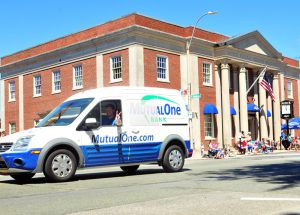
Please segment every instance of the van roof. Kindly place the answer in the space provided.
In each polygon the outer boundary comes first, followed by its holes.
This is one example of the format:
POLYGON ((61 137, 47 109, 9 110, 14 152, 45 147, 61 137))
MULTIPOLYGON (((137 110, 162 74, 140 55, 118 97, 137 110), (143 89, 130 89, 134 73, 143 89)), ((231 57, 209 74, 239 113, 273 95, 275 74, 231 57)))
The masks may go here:
POLYGON ((72 100, 82 98, 94 98, 103 97, 116 96, 128 94, 150 94, 148 93, 162 95, 160 94, 169 95, 180 95, 179 91, 178 90, 162 88, 146 87, 131 87, 117 86, 113 86, 115 87, 110 87, 98 88, 90 90, 83 91, 76 94, 67 99, 68 100, 72 100))

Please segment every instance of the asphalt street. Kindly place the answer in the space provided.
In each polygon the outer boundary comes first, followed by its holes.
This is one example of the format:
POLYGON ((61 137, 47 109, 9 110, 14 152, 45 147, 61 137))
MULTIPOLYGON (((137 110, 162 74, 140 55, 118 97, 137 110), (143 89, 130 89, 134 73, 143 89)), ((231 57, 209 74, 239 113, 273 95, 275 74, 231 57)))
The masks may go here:
POLYGON ((184 171, 177 173, 165 173, 162 168, 155 165, 143 165, 135 175, 126 175, 118 167, 86 169, 79 171, 73 181, 62 183, 47 183, 42 174, 38 174, 28 184, 18 184, 8 176, 0 176, 0 214, 217 214, 300 214, 300 152, 285 152, 264 155, 246 156, 241 156, 225 159, 188 159, 185 164, 184 171))

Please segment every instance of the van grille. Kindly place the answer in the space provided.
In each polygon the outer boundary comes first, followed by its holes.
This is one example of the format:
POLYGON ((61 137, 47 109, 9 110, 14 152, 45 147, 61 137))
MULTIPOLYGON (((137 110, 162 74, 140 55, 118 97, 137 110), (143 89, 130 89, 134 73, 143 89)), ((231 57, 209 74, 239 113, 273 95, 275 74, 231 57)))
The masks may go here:
POLYGON ((4 152, 10 149, 13 143, 0 143, 0 152, 4 152))

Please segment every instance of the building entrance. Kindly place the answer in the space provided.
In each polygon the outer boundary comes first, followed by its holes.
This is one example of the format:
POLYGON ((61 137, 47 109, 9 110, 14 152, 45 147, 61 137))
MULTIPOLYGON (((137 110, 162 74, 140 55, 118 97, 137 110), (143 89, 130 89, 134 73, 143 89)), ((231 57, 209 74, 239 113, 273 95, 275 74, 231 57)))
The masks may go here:
POLYGON ((248 124, 249 132, 251 132, 252 141, 253 140, 257 140, 258 138, 258 125, 257 120, 255 114, 251 115, 253 114, 249 115, 248 116, 248 124))

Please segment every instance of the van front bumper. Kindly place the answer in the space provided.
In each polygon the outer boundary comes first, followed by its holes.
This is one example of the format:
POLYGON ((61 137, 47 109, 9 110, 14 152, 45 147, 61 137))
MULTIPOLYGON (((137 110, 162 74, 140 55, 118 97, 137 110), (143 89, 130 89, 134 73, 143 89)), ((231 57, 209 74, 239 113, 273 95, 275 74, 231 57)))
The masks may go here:
POLYGON ((7 164, 6 163, 2 157, 0 155, 0 175, 7 175, 17 173, 31 172, 30 171, 22 169, 12 168, 8 168, 7 164))
POLYGON ((16 173, 33 172, 36 167, 39 155, 40 154, 33 154, 32 151, 37 151, 37 149, 33 149, 35 150, 31 150, 24 152, 17 152, 7 151, 3 153, 0 153, 0 175, 7 175, 16 173))

